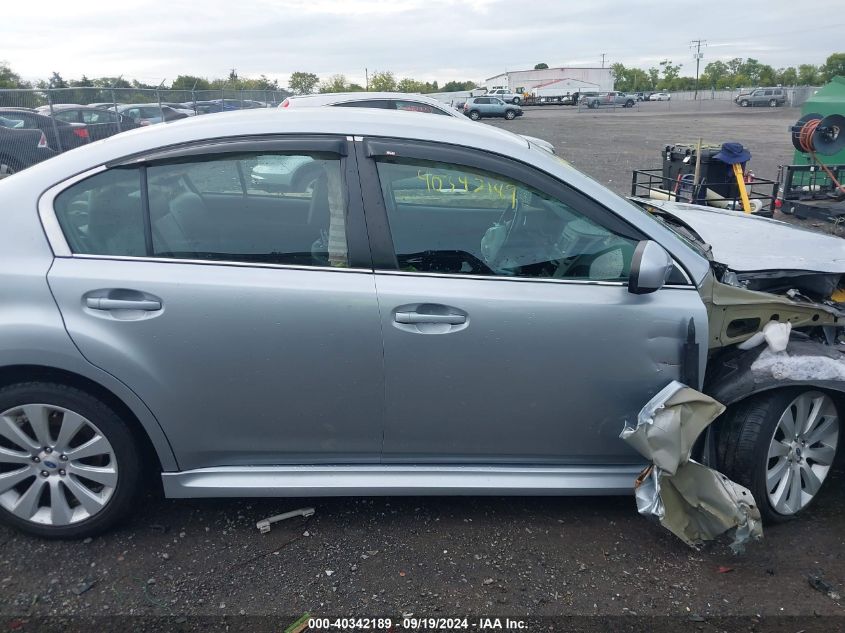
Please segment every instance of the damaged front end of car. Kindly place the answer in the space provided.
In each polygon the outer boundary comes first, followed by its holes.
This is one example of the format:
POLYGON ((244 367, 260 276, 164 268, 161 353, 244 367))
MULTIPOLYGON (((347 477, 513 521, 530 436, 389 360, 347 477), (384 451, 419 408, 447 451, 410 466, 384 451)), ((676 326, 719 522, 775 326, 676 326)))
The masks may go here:
POLYGON ((652 462, 635 483, 639 512, 656 517, 662 525, 694 547, 729 530, 735 530, 733 548, 740 551, 748 540, 761 537, 760 519, 776 521, 791 517, 813 500, 835 458, 845 395, 845 240, 803 230, 784 223, 680 203, 635 200, 710 260, 710 271, 697 286, 708 313, 708 355, 702 393, 680 383, 672 383, 644 407, 635 426, 627 426, 621 436, 652 462), (739 448, 754 445, 744 456, 739 448), (665 451, 672 448, 668 467, 665 451))

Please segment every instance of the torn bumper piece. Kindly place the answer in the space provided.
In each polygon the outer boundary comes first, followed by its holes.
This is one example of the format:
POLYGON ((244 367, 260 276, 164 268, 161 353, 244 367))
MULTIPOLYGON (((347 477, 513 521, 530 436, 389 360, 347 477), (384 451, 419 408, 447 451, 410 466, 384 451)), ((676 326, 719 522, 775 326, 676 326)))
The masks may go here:
POLYGON ((627 425, 619 436, 652 462, 640 475, 634 484, 638 513, 656 518, 663 526, 694 548, 734 528, 734 540, 730 547, 736 552, 741 551, 749 540, 762 538, 761 517, 751 492, 716 471, 690 459, 690 453, 700 433, 726 408, 715 400, 677 381, 673 381, 646 404, 639 413, 636 427, 627 425))

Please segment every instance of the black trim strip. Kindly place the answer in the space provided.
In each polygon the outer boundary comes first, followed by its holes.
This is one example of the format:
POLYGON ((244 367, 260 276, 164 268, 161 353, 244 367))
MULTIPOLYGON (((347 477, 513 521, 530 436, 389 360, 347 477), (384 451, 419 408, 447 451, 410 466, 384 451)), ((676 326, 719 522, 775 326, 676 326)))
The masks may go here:
POLYGON ((140 194, 143 220, 144 224, 144 237, 147 257, 154 257, 154 251, 148 189, 148 184, 147 169, 145 165, 141 165, 139 170, 140 174, 140 194))
POLYGON ((278 151, 312 151, 333 153, 342 156, 348 155, 348 142, 338 135, 324 136, 263 136, 227 137, 190 142, 138 153, 121 158, 106 164, 107 168, 178 159, 211 154, 244 153, 278 151))

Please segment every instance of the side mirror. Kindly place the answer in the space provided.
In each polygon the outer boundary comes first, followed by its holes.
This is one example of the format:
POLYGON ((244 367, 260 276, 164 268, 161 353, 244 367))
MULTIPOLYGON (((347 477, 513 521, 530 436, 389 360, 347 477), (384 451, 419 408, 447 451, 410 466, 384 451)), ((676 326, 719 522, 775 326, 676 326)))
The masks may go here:
POLYGON ((630 274, 628 286, 628 292, 635 294, 646 294, 659 290, 666 282, 672 270, 673 262, 669 254, 656 242, 649 240, 644 240, 639 242, 632 257, 630 274))

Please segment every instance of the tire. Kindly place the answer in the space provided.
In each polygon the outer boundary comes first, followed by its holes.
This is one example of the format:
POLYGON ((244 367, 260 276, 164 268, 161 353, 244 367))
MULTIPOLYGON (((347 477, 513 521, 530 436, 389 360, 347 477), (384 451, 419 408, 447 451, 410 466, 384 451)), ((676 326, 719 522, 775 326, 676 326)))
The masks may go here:
POLYGON ((518 105, 522 102, 521 101, 520 97, 514 97, 512 101, 512 102, 514 105, 518 105))
POLYGON ((504 118, 507 120, 512 120, 516 117, 516 113, 513 109, 508 109, 505 113, 504 118))
POLYGON ((0 476, 20 469, 22 480, 0 493, 0 520, 27 533, 50 539, 77 539, 96 535, 112 527, 127 515, 134 503, 140 488, 142 466, 137 443, 128 425, 112 408, 88 393, 65 384, 46 382, 26 382, 0 388, 0 414, 17 417, 18 421, 11 430, 9 424, 0 428, 0 447, 7 450, 0 458, 0 476), (40 412, 44 413, 47 446, 34 455, 45 442, 43 433, 37 436, 27 420, 40 412), (28 497, 33 513, 20 508, 16 514, 12 509, 27 501, 26 495, 34 492, 28 497), (90 475, 109 482, 101 484, 92 479, 78 478, 86 469, 90 475), (53 503, 55 494, 62 495, 63 502, 53 503), (91 446, 86 455, 80 452, 82 445, 91 446), (62 441, 62 429, 67 429, 67 437, 62 441), (21 407, 32 406, 29 414, 21 407), (10 459, 10 449, 18 454, 10 459), (9 435, 15 436, 16 442, 9 441, 9 435), (73 457, 74 451, 80 454, 78 458, 73 457))
POLYGON ((773 99, 772 98, 769 102, 769 106, 773 108, 778 106, 777 100, 773 99))
POLYGON ((469 118, 474 121, 477 121, 481 119, 481 117, 480 112, 476 110, 472 110, 469 114, 469 118))
POLYGON ((831 396, 818 390, 800 387, 778 389, 751 397, 730 408, 718 426, 717 466, 726 476, 749 489, 753 494, 765 523, 778 523, 791 520, 816 499, 834 461, 842 428, 841 414, 831 396), (797 402, 821 403, 821 416, 809 433, 798 435, 805 441, 813 441, 813 433, 830 424, 835 433, 825 436, 824 446, 821 441, 801 446, 799 439, 787 438, 781 425, 782 415, 788 419, 789 411, 793 417, 802 417, 797 402), (810 469, 818 484, 813 491, 805 492, 804 484, 809 481, 810 469), (783 451, 787 450, 787 439, 798 447, 770 457, 771 453, 776 446, 783 451), (793 473, 798 473, 798 494, 793 494, 793 473), (811 455, 821 457, 817 463, 811 455), (767 485, 767 477, 774 483, 767 485))
POLYGON ((635 105, 633 100, 629 100, 625 103, 625 107, 627 108, 631 108, 635 105))
POLYGON ((750 106, 750 102, 747 100, 744 100, 740 101, 740 106, 743 107, 748 107, 750 106))

